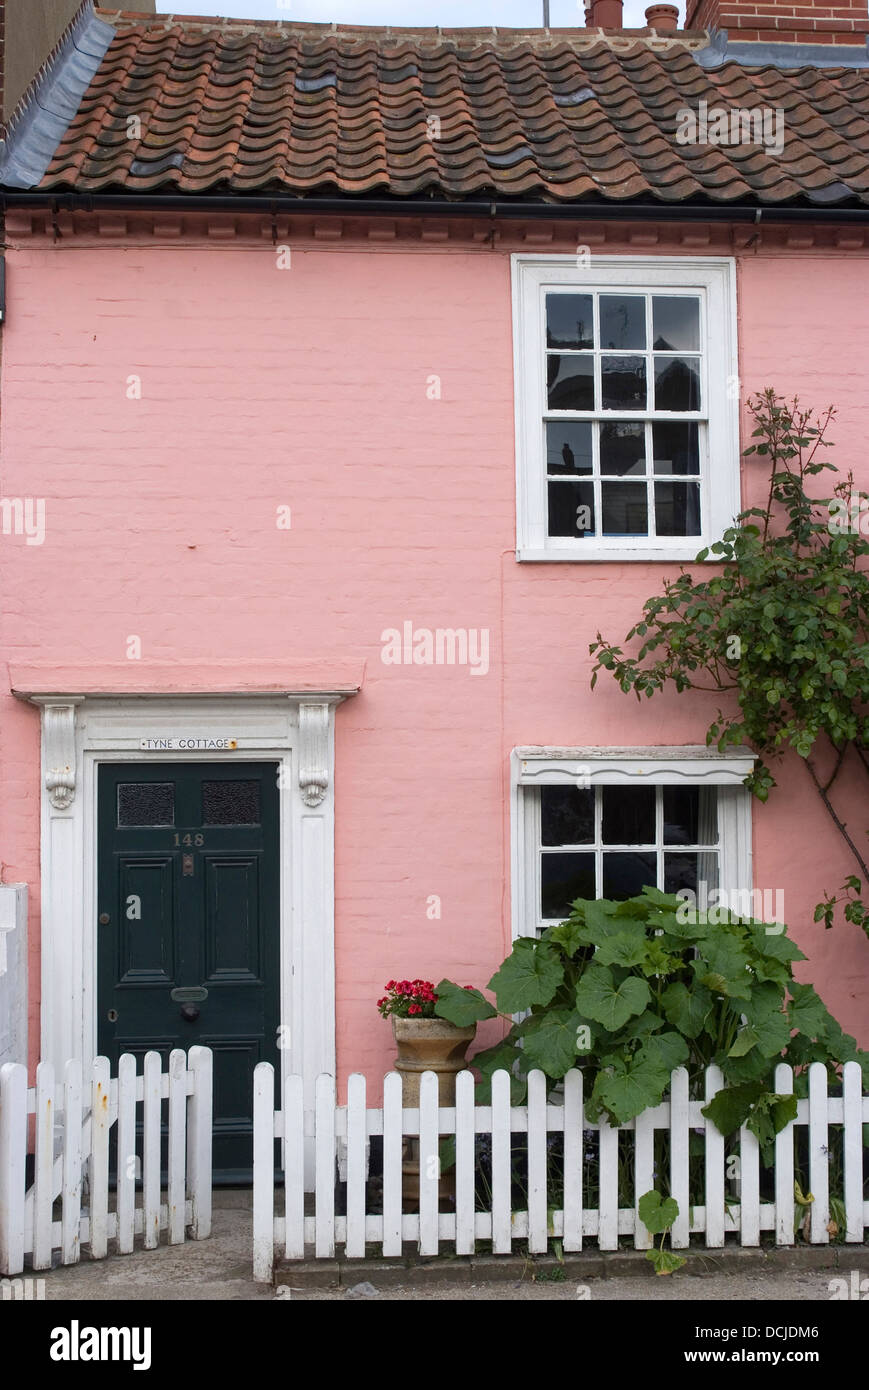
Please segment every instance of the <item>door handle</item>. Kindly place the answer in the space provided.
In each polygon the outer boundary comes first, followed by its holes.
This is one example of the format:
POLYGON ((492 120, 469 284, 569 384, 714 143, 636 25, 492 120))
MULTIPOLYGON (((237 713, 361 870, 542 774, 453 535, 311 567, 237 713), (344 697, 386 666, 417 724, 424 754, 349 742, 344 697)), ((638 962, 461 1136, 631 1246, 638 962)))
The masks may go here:
POLYGON ((200 1015, 200 1009, 194 1004, 190 1003, 186 1003, 181 1006, 180 1012, 181 1016, 184 1020, 189 1022, 196 1021, 200 1015))

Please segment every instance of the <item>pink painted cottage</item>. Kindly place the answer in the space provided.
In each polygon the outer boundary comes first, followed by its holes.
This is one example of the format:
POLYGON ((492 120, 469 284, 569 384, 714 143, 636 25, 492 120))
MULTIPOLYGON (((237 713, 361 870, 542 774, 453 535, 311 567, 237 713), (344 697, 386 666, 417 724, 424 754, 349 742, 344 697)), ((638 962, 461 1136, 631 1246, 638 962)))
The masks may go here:
MULTIPOLYGON (((516 937, 562 916, 571 898, 710 883, 782 894, 787 924, 810 959, 800 970, 865 1046, 869 944, 856 929, 825 935, 811 908, 852 866, 798 759, 785 761, 769 804, 753 804, 744 786, 751 750, 720 756, 703 741, 716 697, 670 695, 639 705, 610 682, 589 689, 594 633, 621 640, 649 595, 717 536, 764 481, 744 460, 746 396, 766 386, 837 408, 837 460, 867 486, 865 365, 869 351, 869 71, 866 3, 690 0, 684 31, 672 6, 654 6, 647 29, 622 31, 616 0, 593 4, 587 28, 564 30, 395 30, 167 17, 95 9, 87 0, 8 126, 0 169, 6 241, 0 420, 0 853, 3 884, 28 886, 30 1060, 209 1043, 216 1055, 216 1166, 230 1178, 247 1169, 252 1064, 287 1049, 292 1070, 384 1073, 394 1049, 374 1004, 389 976, 486 982, 516 937)), ((842 771, 841 814, 858 814, 856 771, 842 771)))

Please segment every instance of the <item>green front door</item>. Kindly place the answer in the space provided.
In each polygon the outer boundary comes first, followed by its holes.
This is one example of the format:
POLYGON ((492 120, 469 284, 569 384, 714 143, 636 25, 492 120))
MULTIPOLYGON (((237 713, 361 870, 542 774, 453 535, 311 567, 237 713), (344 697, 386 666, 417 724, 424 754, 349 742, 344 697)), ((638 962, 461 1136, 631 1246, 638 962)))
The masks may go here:
POLYGON ((214 1170, 216 1183, 247 1182, 251 1175, 253 1069, 261 1059, 275 1063, 279 1018, 279 843, 277 765, 270 763, 148 763, 100 766, 98 824, 98 1050, 115 1062, 123 1051, 140 1057, 152 1048, 166 1060, 171 1049, 206 1044, 214 1055, 214 1170))

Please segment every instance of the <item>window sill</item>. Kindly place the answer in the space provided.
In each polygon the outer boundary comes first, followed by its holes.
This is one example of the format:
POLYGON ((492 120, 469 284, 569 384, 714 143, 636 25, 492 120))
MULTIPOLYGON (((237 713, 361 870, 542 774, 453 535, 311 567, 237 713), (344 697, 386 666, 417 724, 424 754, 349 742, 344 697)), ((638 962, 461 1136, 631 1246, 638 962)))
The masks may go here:
MULTIPOLYGON (((634 561, 648 562, 653 561, 673 563, 696 563, 696 556, 704 548, 708 548, 711 543, 700 538, 693 538, 690 546, 679 546, 665 549, 644 545, 628 548, 615 547, 611 548, 594 547, 570 549, 543 549, 528 547, 519 547, 516 551, 517 562, 597 563, 620 563, 634 561)), ((720 556, 711 555, 701 564, 722 563, 720 556)))

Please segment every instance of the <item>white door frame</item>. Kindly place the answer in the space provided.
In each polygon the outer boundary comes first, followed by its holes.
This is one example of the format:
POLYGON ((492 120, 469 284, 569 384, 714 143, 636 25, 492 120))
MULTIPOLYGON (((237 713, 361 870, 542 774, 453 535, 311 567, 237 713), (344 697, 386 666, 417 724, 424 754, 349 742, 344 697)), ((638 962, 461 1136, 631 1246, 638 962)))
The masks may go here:
POLYGON ((77 1056, 88 1067, 96 1051, 97 800, 97 771, 100 763, 273 761, 280 765, 280 988, 282 1072, 302 1075, 309 1086, 320 1072, 335 1073, 334 864, 334 711, 347 692, 312 695, 29 695, 42 714, 41 917, 41 1059, 51 1061, 60 1077, 67 1059, 77 1056), (182 748, 143 752, 142 739, 235 739, 235 751, 182 748))

